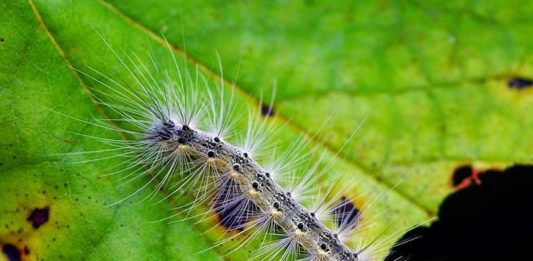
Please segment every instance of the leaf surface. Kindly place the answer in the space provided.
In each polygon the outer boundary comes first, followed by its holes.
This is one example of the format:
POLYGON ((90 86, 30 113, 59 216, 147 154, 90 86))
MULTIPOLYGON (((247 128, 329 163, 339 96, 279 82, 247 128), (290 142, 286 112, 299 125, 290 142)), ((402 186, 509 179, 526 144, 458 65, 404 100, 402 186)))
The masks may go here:
MULTIPOLYGON (((59 112, 85 121, 107 117, 111 112, 95 103, 91 95, 100 97, 105 87, 71 69, 92 67, 114 79, 127 79, 128 75, 101 38, 118 50, 145 57, 150 54, 164 62, 170 57, 161 34, 167 38, 180 62, 196 66, 213 81, 221 80, 216 51, 221 55, 227 87, 235 83, 238 104, 249 108, 258 106, 262 97, 269 101, 274 80, 277 86, 272 123, 280 128, 281 139, 290 140, 296 137, 311 137, 323 125, 322 133, 310 142, 334 160, 331 175, 340 184, 350 184, 350 195, 363 210, 363 218, 377 224, 366 236, 399 237, 402 232, 434 215, 442 199, 455 189, 450 185, 451 174, 458 165, 504 166, 514 162, 533 163, 533 118, 526 113, 533 103, 532 88, 521 90, 508 88, 508 82, 515 77, 532 77, 531 3, 496 1, 468 4, 461 2, 434 3, 418 1, 367 3, 340 2, 334 5, 313 1, 273 2, 266 5, 252 2, 117 1, 5 1, 1 3, 0 50, 0 105, 1 113, 0 192, 0 242, 28 248, 30 259, 63 259, 215 260, 220 259, 249 260, 250 250, 243 248, 227 255, 232 246, 209 247, 225 232, 212 221, 175 223, 153 222, 176 213, 172 210, 181 200, 171 199, 159 204, 139 200, 149 195, 155 187, 146 189, 137 197, 113 207, 105 206, 123 198, 145 183, 143 179, 126 183, 104 174, 117 160, 80 164, 68 157, 48 157, 55 153, 77 152, 99 149, 100 143, 72 134, 101 135, 101 129, 54 112, 59 112), (36 230, 27 219, 34 208, 50 208, 49 220, 36 230), (343 146, 349 136, 362 123, 361 131, 343 146)), ((106 137, 121 138, 120 133, 106 133, 106 137)), ((155 196, 162 198, 169 192, 162 191, 155 196)))

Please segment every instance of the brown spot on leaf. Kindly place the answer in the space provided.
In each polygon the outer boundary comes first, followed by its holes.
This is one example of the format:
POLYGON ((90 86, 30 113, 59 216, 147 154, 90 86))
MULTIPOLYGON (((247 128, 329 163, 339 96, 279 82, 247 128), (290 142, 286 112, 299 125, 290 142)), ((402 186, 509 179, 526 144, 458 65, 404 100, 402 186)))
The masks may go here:
POLYGON ((8 261, 21 261, 22 259, 22 254, 20 249, 16 246, 12 244, 4 244, 2 247, 2 251, 5 256, 6 256, 8 261))
POLYGON ((49 207, 47 206, 43 208, 35 208, 28 217, 27 220, 28 221, 32 223, 33 228, 37 229, 49 220, 49 207))

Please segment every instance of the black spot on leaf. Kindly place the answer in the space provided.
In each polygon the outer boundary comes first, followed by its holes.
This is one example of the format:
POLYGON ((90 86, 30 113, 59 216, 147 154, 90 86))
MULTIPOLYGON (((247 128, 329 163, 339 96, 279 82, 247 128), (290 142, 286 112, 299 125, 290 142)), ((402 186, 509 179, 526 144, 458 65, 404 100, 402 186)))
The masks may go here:
POLYGON ((340 228, 349 229, 353 229, 356 227, 360 212, 359 208, 356 208, 354 204, 345 197, 342 197, 338 204, 332 208, 332 214, 336 223, 340 228))
POLYGON ((38 229, 38 228, 49 220, 49 207, 45 207, 43 208, 35 208, 28 217, 27 220, 28 221, 32 223, 33 228, 38 229))
POLYGON ((418 227, 405 234, 398 242, 398 246, 394 247, 386 260, 395 260, 402 259, 415 261, 420 260, 528 260, 527 256, 531 256, 531 236, 533 232, 533 213, 530 208, 533 195, 533 166, 516 165, 503 171, 495 170, 489 170, 479 177, 481 183, 476 186, 469 186, 450 195, 444 200, 439 209, 438 220, 434 222, 428 227, 418 227))
POLYGON ((6 256, 8 261, 21 261, 22 259, 22 254, 20 250, 15 245, 9 244, 4 244, 2 247, 2 251, 5 256, 6 256))
POLYGON ((274 115, 274 111, 272 105, 264 104, 262 104, 261 107, 261 114, 266 117, 269 117, 274 115))
POLYGON ((531 79, 520 77, 516 77, 511 79, 508 81, 508 87, 512 89, 522 89, 526 88, 531 87, 533 86, 533 80, 531 79))

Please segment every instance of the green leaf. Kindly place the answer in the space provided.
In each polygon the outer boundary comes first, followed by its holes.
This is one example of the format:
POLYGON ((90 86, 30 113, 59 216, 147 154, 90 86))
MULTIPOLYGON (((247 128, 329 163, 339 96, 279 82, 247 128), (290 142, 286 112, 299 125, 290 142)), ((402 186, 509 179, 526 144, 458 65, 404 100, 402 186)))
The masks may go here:
MULTIPOLYGON (((113 113, 96 104, 91 94, 106 100, 99 92, 106 88, 71 68, 86 69, 90 66, 114 79, 127 79, 128 74, 102 39, 118 50, 146 57, 151 54, 159 61, 168 61, 170 55, 161 36, 165 35, 179 61, 197 67, 213 81, 220 80, 216 51, 220 54, 227 86, 235 82, 238 104, 248 108, 258 106, 261 97, 269 100, 274 80, 277 84, 274 125, 280 128, 280 139, 289 140, 299 137, 313 137, 312 144, 328 154, 333 161, 331 174, 339 183, 350 185, 350 195, 363 210, 363 221, 376 223, 366 236, 398 237, 407 229, 434 216, 442 199, 454 190, 450 185, 451 174, 457 165, 503 166, 516 162, 533 163, 533 118, 527 112, 533 103, 532 88, 521 90, 509 89, 506 82, 515 76, 532 77, 532 3, 503 1, 431 3, 427 1, 321 3, 317 1, 238 2, 156 1, 35 1, 1 1, 0 8, 0 118, 3 124, 0 134, 0 244, 13 244, 22 250, 27 247, 30 259, 159 260, 248 260, 252 249, 240 249, 227 255, 232 243, 212 248, 224 231, 214 220, 172 223, 153 222, 175 214, 174 207, 182 201, 174 197, 159 204, 140 200, 150 195, 155 186, 148 188, 132 199, 111 207, 106 206, 124 198, 146 183, 146 178, 127 183, 106 175, 109 168, 120 163, 118 159, 80 164, 86 157, 50 156, 59 153, 79 152, 101 149, 101 144, 73 133, 121 139, 120 133, 105 133, 99 128, 63 115, 89 122, 113 113), (48 221, 35 230, 27 219, 35 208, 50 208, 48 221), (343 146, 348 137, 363 122, 361 130, 343 146), (323 136, 312 136, 323 125, 323 136)), ((157 192, 155 202, 163 199, 168 192, 157 192)))

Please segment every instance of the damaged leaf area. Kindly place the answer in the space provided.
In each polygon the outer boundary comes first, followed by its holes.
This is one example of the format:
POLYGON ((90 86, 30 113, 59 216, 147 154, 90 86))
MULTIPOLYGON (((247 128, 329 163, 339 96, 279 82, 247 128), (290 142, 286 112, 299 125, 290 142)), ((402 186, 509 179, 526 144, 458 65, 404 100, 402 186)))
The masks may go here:
POLYGON ((0 1, 0 203, 0 260, 130 260, 132 256, 142 260, 250 260, 254 249, 235 249, 231 242, 218 246, 219 238, 235 233, 225 223, 227 212, 214 219, 172 222, 176 207, 191 202, 189 197, 170 196, 168 191, 151 186, 120 204, 115 204, 148 182, 148 177, 127 182, 107 173, 126 159, 117 158, 95 161, 80 152, 104 149, 91 136, 123 140, 123 133, 102 130, 88 123, 114 114, 96 102, 105 92, 105 87, 74 69, 89 71, 91 67, 117 80, 128 79, 128 74, 116 59, 103 39, 120 53, 135 54, 148 61, 150 55, 163 64, 172 57, 163 40, 168 41, 179 63, 198 69, 211 81, 220 82, 221 78, 236 91, 235 103, 244 108, 259 108, 260 114, 279 129, 279 141, 289 141, 303 136, 332 162, 328 176, 349 187, 334 214, 339 222, 354 223, 354 228, 371 227, 361 238, 390 237, 386 250, 410 228, 435 216, 443 199, 451 193, 465 191, 484 179, 479 170, 503 169, 515 163, 533 164, 533 119, 530 108, 533 104, 532 23, 530 1, 486 1, 474 3, 459 1, 339 2, 333 5, 316 1, 284 1, 264 3, 249 1, 202 3, 194 1, 68 1, 0 1), (360 123, 362 127, 352 139, 347 140, 360 123), (223 74, 218 67, 217 52, 222 62, 223 74), (274 92, 276 102, 268 104, 274 92))
MULTIPOLYGON (((387 260, 396 260, 400 258, 406 258, 410 260, 496 260, 509 259, 518 260, 529 254, 526 237, 533 232, 531 221, 531 215, 525 212, 520 206, 527 206, 531 197, 531 187, 533 183, 533 166, 519 165, 514 165, 505 169, 489 169, 481 171, 469 168, 477 181, 448 196, 443 202, 439 209, 438 219, 427 226, 418 227, 408 232, 399 241, 404 243, 394 248, 387 260), (491 249, 497 251, 487 251, 491 249)), ((466 172, 467 167, 463 167, 461 171, 466 172)))

